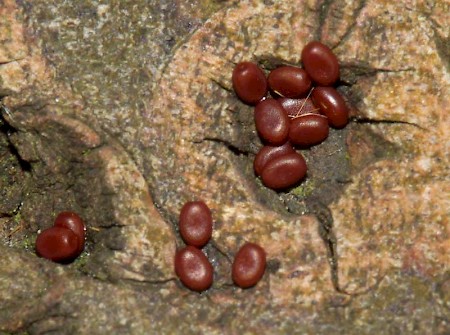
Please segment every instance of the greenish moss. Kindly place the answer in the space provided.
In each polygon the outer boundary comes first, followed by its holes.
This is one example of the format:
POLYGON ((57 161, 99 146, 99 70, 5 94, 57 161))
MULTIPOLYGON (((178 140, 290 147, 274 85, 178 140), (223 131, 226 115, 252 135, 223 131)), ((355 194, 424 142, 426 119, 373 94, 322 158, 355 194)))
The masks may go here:
POLYGON ((384 151, 384 155, 386 159, 397 159, 402 152, 402 148, 396 148, 392 146, 385 146, 387 147, 385 153, 384 151))
POLYGON ((311 195, 313 192, 316 186, 314 181, 309 179, 308 179, 300 185, 292 190, 291 193, 295 195, 300 198, 305 198, 311 195))
POLYGON ((82 156, 88 156, 90 153, 91 155, 92 149, 87 149, 82 152, 82 156))
POLYGON ((14 215, 13 219, 14 223, 19 224, 20 224, 20 223, 22 220, 21 214, 22 213, 18 212, 14 215))
POLYGON ((34 247, 36 239, 36 235, 32 235, 30 236, 25 236, 20 243, 20 247, 26 250, 34 249, 34 247))
POLYGON ((89 259, 89 253, 87 252, 82 252, 75 260, 72 264, 72 265, 74 268, 82 270, 86 265, 89 259))

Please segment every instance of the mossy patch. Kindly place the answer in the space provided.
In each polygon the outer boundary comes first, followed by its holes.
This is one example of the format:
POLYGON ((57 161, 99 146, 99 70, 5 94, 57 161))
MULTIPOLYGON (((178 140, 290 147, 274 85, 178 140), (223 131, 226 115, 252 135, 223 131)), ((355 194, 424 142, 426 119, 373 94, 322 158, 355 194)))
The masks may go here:
POLYGON ((302 183, 291 191, 291 193, 300 198, 303 199, 311 195, 316 187, 316 183, 312 180, 311 179, 307 179, 302 183))

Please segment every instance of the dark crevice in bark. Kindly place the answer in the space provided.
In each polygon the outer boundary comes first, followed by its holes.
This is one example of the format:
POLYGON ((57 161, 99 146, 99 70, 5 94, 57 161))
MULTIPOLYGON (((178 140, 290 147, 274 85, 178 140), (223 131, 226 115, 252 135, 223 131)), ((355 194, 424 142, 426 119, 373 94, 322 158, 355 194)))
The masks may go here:
POLYGON ((365 0, 360 0, 356 9, 354 10, 353 15, 353 20, 349 26, 347 28, 343 35, 341 36, 336 44, 329 47, 333 50, 341 45, 341 43, 345 42, 348 37, 350 36, 354 29, 357 23, 357 20, 361 12, 364 8, 366 5, 367 1, 365 0))
POLYGON ((352 122, 360 124, 394 124, 392 125, 402 124, 412 126, 418 128, 422 130, 427 130, 426 128, 422 127, 415 123, 407 121, 399 120, 378 119, 373 119, 367 118, 358 117, 350 119, 352 122))
POLYGON ((27 172, 32 172, 32 167, 31 163, 23 159, 20 155, 16 147, 11 143, 10 143, 8 147, 12 155, 14 155, 17 159, 22 171, 27 172))
POLYGON ((9 123, 6 119, 4 115, 6 114, 9 118, 12 118, 12 115, 10 110, 2 103, 2 99, 6 97, 7 96, 1 96, 0 99, 0 126, 12 131, 16 131, 16 129, 11 125, 9 123))
POLYGON ((214 250, 215 250, 225 258, 229 263, 230 264, 232 264, 232 257, 229 255, 219 247, 219 245, 213 240, 212 239, 209 243, 211 244, 214 250))
POLYGON ((127 225, 114 223, 110 223, 112 224, 104 224, 98 225, 95 227, 100 228, 106 230, 114 228, 118 228, 119 229, 127 227, 127 225))
POLYGON ((24 57, 21 58, 13 59, 6 61, 0 62, 0 66, 16 62, 20 61, 26 58, 24 57))
POLYGON ((203 142, 208 141, 215 143, 217 143, 226 147, 233 155, 238 156, 245 156, 247 157, 254 153, 242 149, 237 146, 229 141, 221 138, 213 137, 205 137, 204 139, 192 141, 194 142, 192 143, 199 144, 203 142))
POLYGON ((322 4, 320 5, 318 21, 318 27, 315 33, 314 32, 315 39, 316 39, 320 41, 322 38, 322 31, 329 13, 330 9, 333 4, 335 0, 324 0, 322 4))
POLYGON ((23 204, 27 186, 28 177, 31 170, 31 164, 21 157, 16 147, 10 140, 10 136, 18 131, 8 123, 3 114, 10 112, 3 106, 0 99, 0 134, 1 138, 0 159, 0 170, 2 173, 2 177, 0 181, 2 197, 0 204, 0 218, 8 218, 7 225, 15 225, 15 227, 10 227, 11 231, 6 234, 8 241, 13 234, 21 229, 21 225, 16 225, 13 223, 15 218, 19 217, 23 204))
POLYGON ((438 24, 433 20, 431 20, 434 33, 434 40, 436 45, 436 49, 439 56, 441 58, 447 69, 447 71, 450 71, 450 38, 446 38, 440 35, 437 29, 438 24))
POLYGON ((228 86, 226 84, 215 78, 210 78, 210 80, 220 88, 226 90, 226 91, 234 94, 234 90, 228 86))
POLYGON ((331 280, 334 287, 338 292, 342 293, 339 285, 338 268, 337 245, 336 237, 333 230, 333 219, 332 214, 328 207, 322 203, 318 198, 311 197, 306 200, 306 203, 309 213, 315 215, 319 223, 319 234, 323 241, 327 250, 327 255, 330 268, 331 280))
POLYGON ((266 54, 265 55, 259 56, 260 57, 255 56, 255 60, 258 64, 264 71, 269 72, 281 66, 291 66, 298 67, 302 64, 299 62, 292 62, 276 57, 266 54))
MULTIPOLYGON (((15 217, 20 211, 23 205, 23 204, 22 200, 17 206, 17 207, 13 209, 13 210, 6 213, 4 212, 0 212, 0 218, 6 218, 11 219, 15 217)), ((9 237, 13 234, 11 233, 8 237, 9 237)))
POLYGON ((334 179, 328 178, 330 179, 323 179, 320 181, 327 182, 335 182, 339 184, 345 185, 349 184, 353 181, 352 178, 342 179, 334 179))
POLYGON ((413 67, 404 68, 400 69, 378 68, 373 67, 368 64, 360 63, 340 63, 341 77, 339 85, 352 87, 354 85, 358 82, 359 78, 372 77, 376 76, 379 73, 400 73, 404 72, 415 71, 413 67))
POLYGON ((6 107, 2 105, 0 100, 0 132, 6 134, 8 141, 8 149, 11 154, 15 156, 22 170, 26 172, 31 172, 32 168, 31 164, 27 161, 22 158, 19 153, 16 147, 10 140, 10 135, 16 133, 18 130, 15 128, 4 118, 3 113, 10 113, 6 107))
MULTIPOLYGON (((126 282, 127 282, 135 284, 144 284, 157 285, 157 286, 166 284, 172 282, 176 282, 178 279, 175 277, 171 277, 166 279, 152 280, 145 279, 141 280, 129 278, 116 278, 126 282)), ((143 275, 139 273, 137 273, 140 275, 143 275)))
POLYGON ((306 202, 309 213, 315 215, 319 223, 319 234, 323 241, 327 250, 328 261, 330 266, 331 280, 334 287, 337 292, 353 296, 357 296, 366 294, 378 288, 384 276, 380 276, 375 284, 361 291, 351 293, 347 292, 345 288, 341 286, 339 278, 338 258, 338 254, 337 250, 338 248, 336 236, 333 229, 334 221, 330 209, 319 200, 319 199, 311 197, 306 200, 306 202))

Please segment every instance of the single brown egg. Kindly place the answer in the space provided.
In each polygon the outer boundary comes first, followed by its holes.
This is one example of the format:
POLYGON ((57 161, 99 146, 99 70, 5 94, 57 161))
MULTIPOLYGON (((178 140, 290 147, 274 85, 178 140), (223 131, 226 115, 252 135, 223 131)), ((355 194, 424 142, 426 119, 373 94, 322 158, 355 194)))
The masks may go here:
POLYGON ((319 144, 327 138, 329 133, 329 129, 328 120, 326 116, 318 114, 304 114, 292 120, 291 121, 289 136, 290 142, 297 146, 304 148, 319 144))
POLYGON ((266 255, 264 249, 255 243, 245 243, 239 250, 235 256, 232 266, 232 279, 235 284, 242 288, 248 288, 257 284, 264 274, 266 266, 266 255))
POLYGON ((298 67, 290 66, 282 66, 271 71, 268 77, 268 83, 271 90, 273 92, 277 95, 288 98, 298 98, 303 96, 307 94, 311 87, 311 80, 305 70, 298 67))
POLYGON ((213 279, 213 268, 207 257, 205 255, 201 250, 192 246, 188 246, 177 251, 175 257, 175 271, 181 282, 188 288, 194 291, 200 292, 208 289, 212 285, 213 279))
POLYGON ((266 164, 261 175, 261 178, 264 185, 275 190, 282 190, 294 186, 298 183, 305 177, 307 170, 306 162, 301 154, 297 153, 290 154, 287 154, 273 159, 266 164))
POLYGON ((207 205, 202 201, 194 201, 185 203, 181 210, 179 220, 179 230, 182 238, 186 244, 200 248, 207 244, 212 235, 212 229, 213 223, 211 211, 207 205))
POLYGON ((328 119, 329 125, 335 128, 342 128, 346 126, 348 122, 349 116, 349 110, 346 104, 344 99, 338 91, 332 87, 316 87, 312 93, 312 98, 315 105, 320 108, 321 113, 325 115, 328 119))
POLYGON ((312 41, 303 48, 301 56, 304 67, 305 70, 313 81, 319 85, 326 86, 332 85, 339 79, 340 73, 338 59, 329 47, 318 41, 312 41))
POLYGON ((235 67, 232 74, 232 82, 234 90, 238 97, 244 102, 251 105, 255 105, 265 97, 268 91, 267 79, 263 71, 255 64, 251 62, 240 62, 235 67))
POLYGON ((286 112, 282 106, 277 100, 269 98, 261 102, 255 107, 254 116, 256 129, 260 137, 267 143, 273 145, 279 145, 284 144, 287 140, 289 129, 289 118, 286 112))

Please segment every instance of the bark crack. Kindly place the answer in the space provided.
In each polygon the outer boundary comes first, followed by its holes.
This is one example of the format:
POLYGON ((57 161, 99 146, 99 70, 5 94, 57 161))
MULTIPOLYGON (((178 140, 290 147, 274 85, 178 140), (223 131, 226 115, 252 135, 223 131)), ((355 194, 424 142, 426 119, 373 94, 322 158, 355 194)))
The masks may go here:
POLYGON ((428 131, 428 129, 421 126, 413 122, 401 120, 380 119, 373 119, 365 117, 355 117, 357 118, 352 118, 352 122, 360 124, 402 124, 412 126, 420 129, 426 131, 428 131))
POLYGON ((323 241, 327 250, 327 254, 328 262, 330 267, 331 279, 333 285, 336 291, 343 293, 341 289, 339 284, 338 267, 337 246, 336 237, 333 230, 333 219, 332 214, 329 208, 319 200, 313 197, 309 197, 311 198, 306 199, 306 205, 309 213, 315 215, 319 223, 319 234, 323 241))
POLYGON ((450 71, 450 38, 444 38, 446 37, 440 35, 438 29, 439 24, 434 20, 430 19, 432 23, 432 28, 434 32, 434 40, 438 54, 444 63, 448 71, 450 71))
POLYGON ((383 73, 399 73, 404 72, 415 71, 415 68, 411 67, 396 69, 385 68, 381 68, 373 67, 367 64, 361 63, 353 63, 341 62, 340 65, 341 70, 348 70, 352 71, 353 75, 360 76, 371 76, 375 75, 380 72, 383 73))
MULTIPOLYGON (((139 283, 143 283, 153 285, 163 285, 172 282, 176 282, 177 280, 177 278, 176 277, 172 277, 165 279, 158 279, 152 280, 146 279, 138 280, 140 279, 128 278, 123 277, 120 279, 126 282, 139 283)), ((126 270, 137 274, 139 275, 143 275, 139 273, 134 271, 126 270)))
POLYGON ((333 229, 334 223, 332 214, 329 208, 319 200, 316 198, 308 198, 306 202, 309 213, 315 215, 319 223, 319 234, 324 242, 327 252, 328 260, 330 268, 331 278, 332 283, 336 291, 340 293, 352 296, 357 296, 365 294, 377 288, 385 276, 379 276, 376 283, 359 292, 349 293, 340 283, 338 267, 337 239, 333 229))
POLYGON ((228 140, 216 137, 204 137, 204 138, 200 140, 195 140, 191 143, 198 144, 205 142, 211 142, 219 144, 225 146, 233 155, 238 156, 244 156, 248 157, 250 154, 254 154, 250 151, 244 150, 228 140))
POLYGON ((320 5, 318 23, 318 28, 314 35, 316 36, 319 41, 322 39, 322 31, 328 15, 331 7, 334 2, 334 0, 326 0, 320 5))
POLYGON ((27 57, 23 57, 21 58, 17 58, 5 61, 0 62, 0 66, 5 65, 16 62, 18 62, 25 59, 27 57))
POLYGON ((344 33, 339 39, 336 44, 330 47, 333 50, 341 45, 350 35, 353 31, 356 26, 357 22, 357 18, 361 15, 360 14, 365 7, 366 5, 366 1, 364 0, 360 0, 356 9, 354 10, 353 15, 353 20, 344 33))
POLYGON ((219 80, 215 78, 208 78, 212 81, 211 82, 215 84, 220 88, 228 92, 233 93, 234 93, 234 90, 228 85, 227 85, 219 80))

